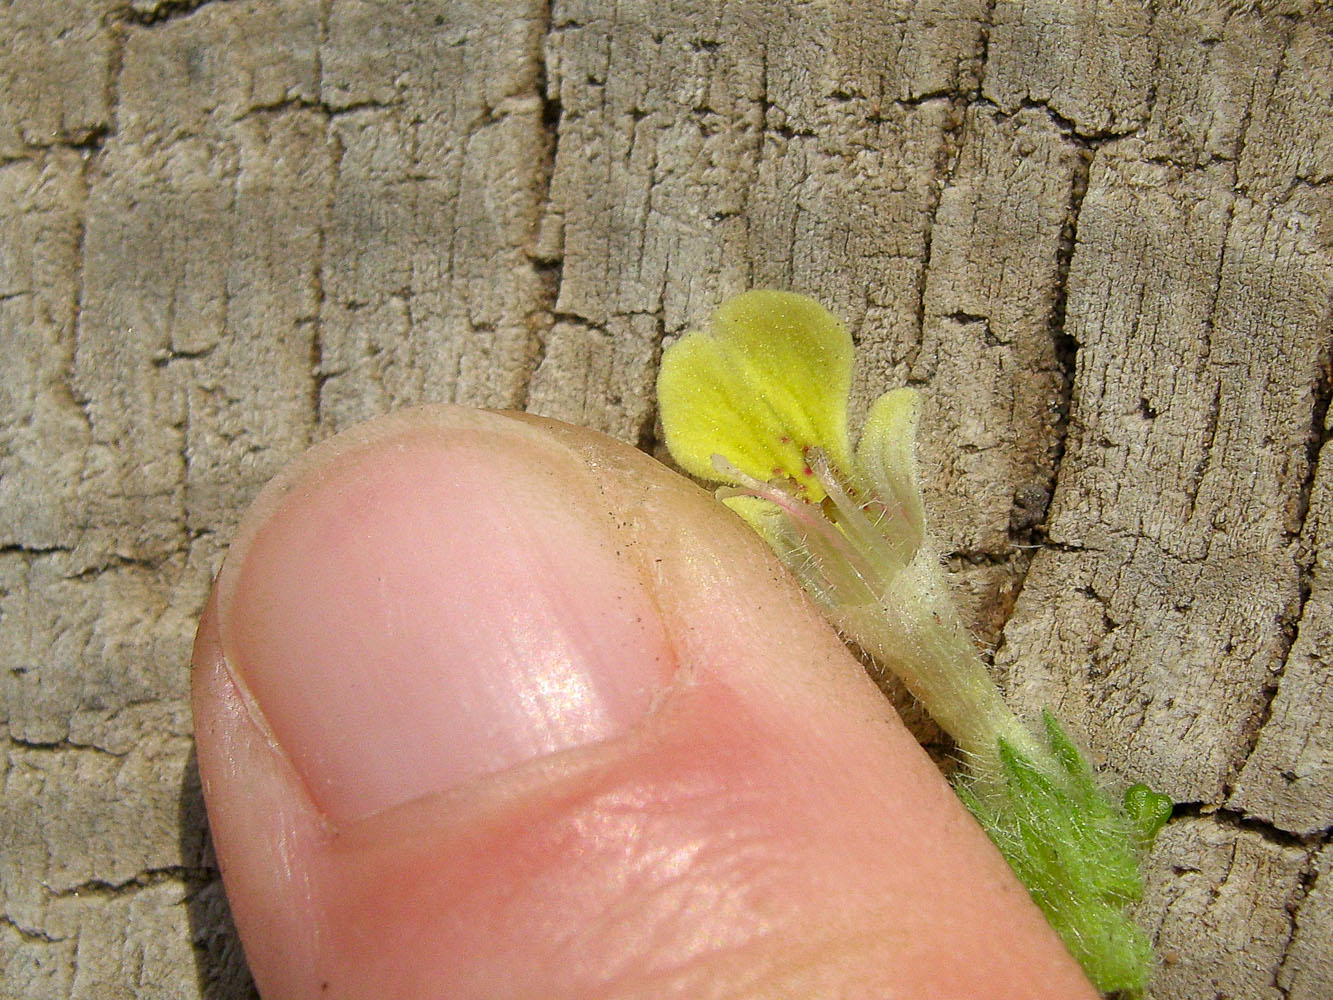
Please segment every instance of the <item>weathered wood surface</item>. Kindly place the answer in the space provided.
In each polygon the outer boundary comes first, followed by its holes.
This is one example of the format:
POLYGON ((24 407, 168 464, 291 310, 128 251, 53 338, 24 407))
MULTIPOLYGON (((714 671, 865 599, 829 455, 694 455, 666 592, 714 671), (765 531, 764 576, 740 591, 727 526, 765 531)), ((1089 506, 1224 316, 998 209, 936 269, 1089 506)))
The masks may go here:
POLYGON ((237 518, 265 479, 312 440, 386 409, 430 399, 531 408, 656 448, 653 380, 663 341, 701 323, 724 295, 755 285, 793 287, 819 296, 849 321, 858 342, 857 409, 892 384, 919 384, 928 399, 924 450, 938 526, 1002 673, 1021 698, 1051 703, 1115 770, 1157 783, 1184 804, 1154 851, 1144 916, 1167 958, 1152 997, 1324 1000, 1333 995, 1333 454, 1328 441, 1333 280, 1333 15, 1323 3, 930 0, 922 3, 488 2, 329 0, 15 0, 0 12, 0 534, 0 708, 8 728, 0 822, 0 996, 242 998, 248 987, 206 841, 191 753, 187 661, 194 620, 237 518))

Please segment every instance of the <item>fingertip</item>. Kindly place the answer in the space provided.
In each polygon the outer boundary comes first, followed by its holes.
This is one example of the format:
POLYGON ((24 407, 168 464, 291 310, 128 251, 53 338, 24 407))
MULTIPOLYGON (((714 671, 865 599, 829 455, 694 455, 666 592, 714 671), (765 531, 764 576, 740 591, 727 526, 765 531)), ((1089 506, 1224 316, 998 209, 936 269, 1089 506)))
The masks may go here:
POLYGON ((319 964, 317 949, 321 916, 318 893, 312 886, 311 864, 327 841, 327 830, 298 778, 235 681, 225 661, 218 625, 216 589, 203 612, 193 648, 191 696, 198 766, 208 815, 209 830, 225 885, 234 922, 242 931, 247 961, 264 997, 298 997, 312 995, 308 987, 319 964))

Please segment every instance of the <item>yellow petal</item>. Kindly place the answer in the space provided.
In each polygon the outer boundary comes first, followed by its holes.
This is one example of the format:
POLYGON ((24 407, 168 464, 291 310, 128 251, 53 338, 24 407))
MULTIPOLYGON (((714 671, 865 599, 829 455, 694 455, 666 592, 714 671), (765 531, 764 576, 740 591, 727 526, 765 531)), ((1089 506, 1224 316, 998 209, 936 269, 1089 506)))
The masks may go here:
POLYGON ((850 336, 840 322, 814 300, 794 293, 758 290, 729 299, 716 313, 706 333, 689 333, 665 352, 659 376, 658 397, 667 446, 676 461, 689 472, 712 481, 726 479, 713 467, 712 456, 718 453, 738 469, 762 482, 787 477, 805 486, 808 498, 816 502, 824 496, 809 468, 805 450, 821 447, 835 467, 847 469, 851 463, 845 416, 853 353, 850 336))
POLYGON ((873 493, 895 518, 915 536, 911 541, 911 548, 920 543, 925 521, 915 450, 916 434, 920 408, 919 394, 912 389, 902 388, 886 392, 872 407, 857 446, 856 460, 859 471, 868 481, 873 493))

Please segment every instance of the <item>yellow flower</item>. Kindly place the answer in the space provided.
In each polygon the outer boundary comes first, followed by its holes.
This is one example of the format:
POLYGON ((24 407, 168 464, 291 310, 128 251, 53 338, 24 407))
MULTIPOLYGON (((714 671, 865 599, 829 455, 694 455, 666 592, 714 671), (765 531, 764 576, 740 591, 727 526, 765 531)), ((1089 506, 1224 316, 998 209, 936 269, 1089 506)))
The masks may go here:
POLYGON ((790 292, 756 290, 729 299, 717 312, 706 332, 690 332, 665 353, 658 381, 659 404, 668 448, 680 466, 694 475, 740 488, 743 495, 724 490, 726 502, 773 542, 775 505, 799 517, 798 503, 814 505, 832 499, 830 523, 848 533, 852 509, 869 516, 898 544, 896 568, 910 560, 925 531, 914 452, 919 397, 909 388, 887 392, 872 408, 854 458, 848 441, 847 412, 853 357, 852 339, 839 320, 813 299, 790 292))

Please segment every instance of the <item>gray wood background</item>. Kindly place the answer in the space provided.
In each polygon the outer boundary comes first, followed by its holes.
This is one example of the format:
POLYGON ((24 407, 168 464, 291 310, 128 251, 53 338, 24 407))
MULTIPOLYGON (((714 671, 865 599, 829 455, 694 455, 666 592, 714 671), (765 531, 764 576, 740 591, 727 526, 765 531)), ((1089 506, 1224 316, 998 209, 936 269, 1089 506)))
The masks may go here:
POLYGON ((533 409, 659 450, 652 385, 663 342, 702 322, 725 295, 761 284, 814 293, 848 321, 858 342, 857 411, 891 385, 918 384, 927 398, 924 452, 937 527, 1000 673, 1024 702, 1051 704, 1115 771, 1156 783, 1183 804, 1154 852, 1144 915, 1166 958, 1152 997, 1328 1000, 1333 991, 1333 451, 1328 450, 1333 279, 1333 12, 1317 1, 1251 4, 1123 0, 752 2, 13 0, 0 4, 0 707, 7 728, 0 821, 0 996, 244 998, 250 991, 209 850, 191 747, 187 658, 195 620, 238 517, 265 479, 310 443, 367 416, 428 399, 533 409))

